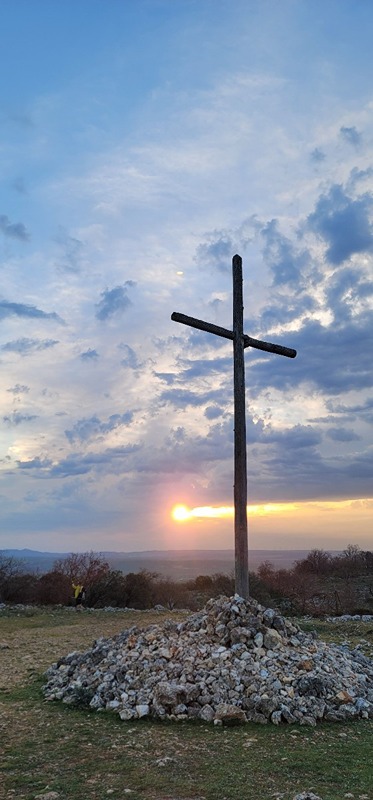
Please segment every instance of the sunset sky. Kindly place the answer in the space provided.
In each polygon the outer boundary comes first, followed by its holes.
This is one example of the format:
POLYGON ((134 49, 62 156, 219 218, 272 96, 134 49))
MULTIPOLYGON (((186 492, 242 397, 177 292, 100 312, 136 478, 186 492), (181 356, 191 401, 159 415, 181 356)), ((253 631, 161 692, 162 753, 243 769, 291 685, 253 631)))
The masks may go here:
POLYGON ((295 361, 249 349, 245 350, 250 547, 257 549, 343 549, 349 543, 373 550, 373 223, 373 111, 372 54, 373 4, 360 0, 60 0, 4 0, 1 15, 1 88, 0 321, 1 411, 0 548, 26 548, 63 552, 90 550, 225 549, 233 548, 233 407, 232 342, 170 321, 174 310, 229 328, 232 324, 232 256, 238 252, 243 257, 245 333, 297 349, 295 361), (174 505, 186 506, 183 520, 171 515, 174 505))

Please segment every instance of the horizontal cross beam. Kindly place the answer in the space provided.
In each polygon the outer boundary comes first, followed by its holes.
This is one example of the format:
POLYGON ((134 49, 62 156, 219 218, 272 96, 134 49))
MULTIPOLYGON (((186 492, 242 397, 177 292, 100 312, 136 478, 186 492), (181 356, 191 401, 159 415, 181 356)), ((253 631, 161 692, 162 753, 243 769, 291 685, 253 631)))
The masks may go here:
MULTIPOLYGON (((230 340, 235 340, 234 332, 227 329, 177 312, 173 312, 170 318, 174 321, 179 322, 204 331, 209 332, 230 340)), ((295 358, 297 351, 294 349, 256 339, 244 334, 243 339, 244 347, 252 347, 260 350, 277 354, 290 358, 295 358)))

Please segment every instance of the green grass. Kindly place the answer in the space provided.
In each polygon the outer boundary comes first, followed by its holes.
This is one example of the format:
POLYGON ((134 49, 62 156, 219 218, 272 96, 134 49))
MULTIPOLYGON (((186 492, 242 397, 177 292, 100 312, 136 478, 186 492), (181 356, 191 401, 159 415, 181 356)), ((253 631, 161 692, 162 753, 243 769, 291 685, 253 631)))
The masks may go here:
POLYGON ((369 622, 354 621, 350 620, 345 622, 328 622, 324 620, 300 620, 300 626, 305 631, 315 631, 319 639, 338 644, 346 644, 351 648, 361 643, 362 652, 373 658, 373 621, 369 622))
MULTIPOLYGON (((322 724, 315 728, 296 726, 258 726, 251 724, 233 728, 217 727, 200 723, 171 723, 142 721, 124 723, 113 713, 97 713, 43 700, 41 692, 42 676, 30 675, 26 669, 22 681, 9 685, 0 702, 0 797, 15 800, 33 800, 36 795, 51 791, 59 792, 62 800, 103 800, 109 798, 144 800, 266 800, 276 796, 291 800, 300 791, 311 790, 325 800, 340 800, 348 793, 373 800, 373 785, 371 761, 373 749, 373 720, 340 725, 322 724)), ((80 636, 84 639, 91 635, 91 617, 60 614, 59 619, 61 640, 65 645, 70 636, 73 650, 80 636)), ((40 614, 39 627, 30 625, 32 618, 24 618, 22 647, 41 645, 48 628, 56 628, 56 622, 40 614)), ((115 615, 106 614, 105 628, 120 624, 115 615)), ((60 651, 57 635, 53 643, 55 658, 67 651, 60 651)), ((16 617, 13 633, 19 635, 22 618, 16 617)), ((123 627, 134 622, 123 615, 123 627)), ((152 616, 144 614, 142 621, 147 625, 152 616)), ((0 640, 6 638, 1 620, 0 640)), ((333 637, 334 626, 328 627, 333 637)))
POLYGON ((373 741, 373 724, 364 722, 347 725, 322 725, 317 729, 247 725, 237 728, 219 728, 196 723, 176 724, 153 722, 122 723, 116 715, 80 711, 57 704, 43 703, 34 686, 32 691, 18 691, 7 698, 7 703, 15 703, 22 721, 15 741, 6 746, 5 762, 2 766, 4 786, 28 799, 45 790, 58 792, 72 800, 103 797, 110 789, 115 796, 122 797, 124 788, 131 789, 133 798, 203 797, 207 800, 263 800, 278 792, 289 799, 299 791, 311 789, 325 800, 339 800, 347 792, 372 796, 371 758, 373 741))
POLYGON ((84 610, 76 614, 74 609, 68 610, 64 607, 51 610, 35 607, 31 607, 23 612, 12 611, 7 613, 0 611, 0 634, 42 628, 51 629, 66 626, 74 626, 86 629, 96 629, 98 624, 103 626, 107 623, 116 622, 121 629, 135 624, 146 625, 160 621, 165 618, 169 618, 172 612, 172 619, 178 620, 185 617, 185 612, 178 611, 174 612, 139 611, 131 612, 106 612, 102 610, 84 610))

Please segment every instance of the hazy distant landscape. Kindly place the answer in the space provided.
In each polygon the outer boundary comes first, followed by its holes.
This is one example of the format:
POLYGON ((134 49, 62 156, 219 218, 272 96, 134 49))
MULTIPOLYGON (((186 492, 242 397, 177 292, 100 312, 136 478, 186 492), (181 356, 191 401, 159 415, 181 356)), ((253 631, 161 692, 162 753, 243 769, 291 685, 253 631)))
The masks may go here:
MULTIPOLYGON (((111 569, 119 570, 126 574, 145 570, 169 577, 175 580, 186 580, 201 575, 212 575, 218 573, 230 574, 234 569, 234 550, 171 550, 165 551, 151 550, 140 552, 121 552, 105 551, 99 552, 109 564, 111 569)), ((309 550, 251 550, 249 554, 249 567, 251 571, 256 571, 263 562, 268 561, 277 569, 286 569, 292 566, 294 562, 306 558, 309 550)), ((26 568, 42 573, 50 570, 56 560, 65 557, 67 553, 40 552, 29 549, 6 549, 0 551, 5 557, 12 557, 22 561, 26 568)))

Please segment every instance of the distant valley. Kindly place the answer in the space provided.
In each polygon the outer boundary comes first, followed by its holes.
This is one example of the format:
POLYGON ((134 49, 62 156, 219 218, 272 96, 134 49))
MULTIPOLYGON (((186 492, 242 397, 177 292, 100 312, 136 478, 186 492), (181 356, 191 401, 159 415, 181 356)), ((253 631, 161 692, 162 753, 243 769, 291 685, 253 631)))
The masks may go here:
MULTIPOLYGON (((200 575, 212 575, 218 573, 231 574, 234 570, 234 552, 230 550, 153 550, 155 551, 125 552, 100 551, 100 555, 109 563, 111 569, 119 570, 126 574, 143 570, 169 577, 175 580, 186 580, 194 578, 200 575)), ((0 555, 7 557, 12 557, 22 562, 25 569, 29 571, 43 573, 51 570, 55 561, 68 555, 68 553, 59 553, 43 552, 26 549, 2 549, 0 555)), ((291 567, 294 562, 305 558, 310 550, 251 550, 249 554, 249 567, 251 571, 257 570, 260 564, 266 561, 271 562, 276 569, 287 568, 291 567)))

